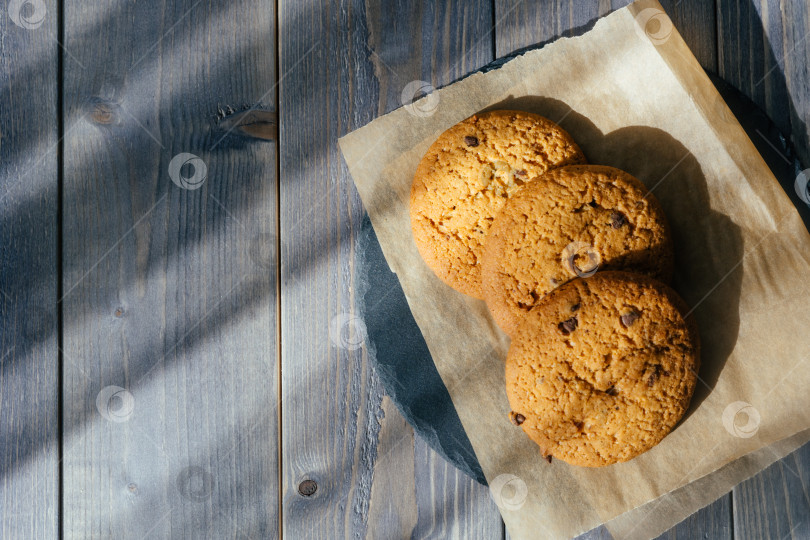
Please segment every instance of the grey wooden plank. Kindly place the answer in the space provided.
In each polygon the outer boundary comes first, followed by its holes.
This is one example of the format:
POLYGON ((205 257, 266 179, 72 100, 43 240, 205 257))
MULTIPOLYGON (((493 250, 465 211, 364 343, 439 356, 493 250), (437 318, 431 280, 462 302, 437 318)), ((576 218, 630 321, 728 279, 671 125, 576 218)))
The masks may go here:
POLYGON ((806 445, 794 453, 775 463, 758 475, 738 485, 734 490, 734 529, 736 538, 746 538, 805 539, 810 537, 810 499, 808 495, 810 488, 810 445, 806 445))
MULTIPOLYGON (((575 2, 568 0, 547 0, 518 2, 511 0, 495 0, 497 25, 496 32, 496 55, 500 57, 522 48, 547 41, 585 28, 597 18, 632 3, 632 0, 601 0, 597 2, 575 2)), ((662 6, 701 64, 712 70, 716 69, 716 33, 713 3, 700 0, 660 0, 662 6)))
MULTIPOLYGON (((728 539, 733 538, 732 517, 732 500, 731 496, 726 496, 713 503, 699 510, 658 537, 658 540, 670 540, 685 539, 690 540, 695 538, 728 539)), ((578 537, 578 540, 613 540, 612 536, 605 526, 601 526, 578 537)))
MULTIPOLYGON (((763 0, 755 2, 751 0, 717 0, 718 74, 724 79, 750 98, 765 111, 783 133, 791 134, 790 108, 791 98, 786 85, 784 71, 779 67, 784 61, 785 36, 783 29, 790 23, 783 19, 779 1, 763 0)), ((802 0, 789 0, 785 5, 802 5, 802 0)), ((804 63, 804 58, 793 59, 788 55, 787 60, 804 63)), ((806 94, 806 85, 799 93, 806 94)), ((807 76, 805 71, 804 81, 796 81, 807 83, 807 76)))
POLYGON ((369 498, 367 538, 482 538, 493 539, 502 537, 502 524, 497 509, 488 495, 488 489, 469 479, 427 446, 412 430, 386 395, 382 402, 383 416, 377 442, 377 455, 369 498))
POLYGON ((705 68, 717 72, 717 42, 716 15, 714 11, 714 2, 702 0, 658 0, 700 64, 705 68))
MULTIPOLYGON (((496 50, 499 57, 509 54, 513 51, 575 32, 580 32, 597 18, 632 2, 628 0, 620 0, 576 3, 563 0, 550 0, 535 2, 514 2, 507 0, 496 0, 496 50)), ((712 3, 695 0, 668 0, 660 2, 701 64, 714 71, 717 62, 716 45, 715 15, 712 3)), ((711 538, 730 538, 730 519, 731 495, 726 495, 714 503, 700 510, 666 533, 661 538, 693 537, 699 533, 711 538)), ((579 538, 610 538, 609 532, 602 526, 579 538)))
MULTIPOLYGON (((695 538, 730 539, 734 537, 732 525, 732 497, 727 495, 719 499, 713 503, 699 510, 658 537, 658 540, 670 540, 685 539, 690 540, 695 538)), ((601 526, 578 537, 578 540, 611 540, 613 537, 605 526, 601 526)))
POLYGON ((281 65, 280 113, 281 235, 282 286, 284 537, 292 538, 329 538, 350 537, 393 538, 430 535, 478 538, 501 537, 500 519, 487 491, 443 462, 416 437, 390 402, 384 405, 383 389, 370 368, 366 349, 347 338, 364 325, 356 316, 355 240, 364 212, 336 144, 338 137, 403 104, 402 94, 424 87, 418 81, 439 87, 492 60, 491 2, 351 2, 286 1, 281 3, 280 21, 281 65), (317 492, 305 498, 297 489, 306 478, 317 481, 317 492))
POLYGON ((63 272, 64 354, 64 530, 66 538, 272 537, 278 535, 277 383, 276 144, 225 130, 223 116, 250 105, 269 110, 275 103, 275 60, 274 3, 268 0, 249 3, 173 0, 160 4, 111 0, 90 3, 71 0, 64 5, 66 46, 76 61, 65 65, 64 98, 65 126, 63 272), (195 189, 185 189, 170 165, 180 153, 196 154, 201 160, 179 172, 193 184, 207 167, 207 178, 195 189))
POLYGON ((585 27, 599 17, 613 11, 609 0, 602 0, 598 2, 581 2, 577 3, 566 0, 549 0, 529 1, 495 0, 495 15, 496 25, 495 34, 496 56, 501 57, 523 48, 549 41, 585 27))
POLYGON ((492 540, 502 538, 504 534, 503 524, 498 509, 490 495, 488 488, 480 485, 458 471, 450 464, 427 446, 421 439, 417 438, 414 451, 416 504, 419 519, 410 537, 419 539, 438 538, 473 539, 478 538, 492 540))
POLYGON ((58 534, 59 436, 57 272, 58 206, 58 43, 59 13, 55 2, 48 0, 23 8, 21 2, 4 3, 0 21, 0 170, 0 450, 0 538, 54 537, 58 534))
MULTIPOLYGON (((782 60, 774 72, 780 71, 784 74, 786 87, 790 98, 788 102, 790 117, 792 141, 804 166, 810 168, 810 72, 807 65, 807 60, 810 55, 810 7, 805 0, 791 0, 781 3, 769 2, 769 20, 776 19, 778 15, 785 13, 778 21, 782 24, 777 26, 774 33, 781 35, 782 54, 775 53, 776 58, 782 60)), ((776 39, 771 39, 772 48, 776 51, 776 39)), ((768 77, 777 76, 768 73, 768 77)), ((774 26, 773 21, 768 26, 774 26)))
POLYGON ((732 525, 732 496, 727 494, 711 504, 699 510, 657 538, 668 540, 685 539, 690 540, 698 537, 716 539, 730 539, 734 537, 734 531, 732 525))

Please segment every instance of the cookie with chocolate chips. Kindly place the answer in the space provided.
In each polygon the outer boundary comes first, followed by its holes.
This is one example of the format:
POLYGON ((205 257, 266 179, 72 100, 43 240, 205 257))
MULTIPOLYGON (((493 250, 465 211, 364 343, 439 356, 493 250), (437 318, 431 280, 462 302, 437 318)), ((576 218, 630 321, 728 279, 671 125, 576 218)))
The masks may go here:
POLYGON ((698 331, 686 305, 674 291, 661 282, 641 275, 615 271, 597 273, 589 278, 577 278, 552 291, 526 316, 513 338, 506 362, 506 388, 511 410, 510 417, 540 448, 543 456, 552 456, 573 465, 596 467, 629 460, 658 444, 676 425, 688 407, 696 383, 700 360, 698 331))
POLYGON ((424 155, 415 174, 410 195, 410 213, 413 236, 420 254, 436 275, 456 290, 477 298, 482 298, 480 282, 480 262, 484 241, 492 222, 508 197, 524 184, 553 168, 571 164, 586 163, 582 152, 567 132, 545 117, 521 111, 497 110, 472 116, 442 133, 424 155))
POLYGON ((555 287, 577 277, 587 277, 599 270, 622 270, 642 273, 666 282, 671 278, 673 263, 672 246, 668 224, 660 204, 638 179, 621 170, 606 166, 580 165, 557 168, 518 189, 505 204, 493 223, 486 241, 481 261, 482 293, 496 322, 508 335, 513 335, 525 314, 555 287))

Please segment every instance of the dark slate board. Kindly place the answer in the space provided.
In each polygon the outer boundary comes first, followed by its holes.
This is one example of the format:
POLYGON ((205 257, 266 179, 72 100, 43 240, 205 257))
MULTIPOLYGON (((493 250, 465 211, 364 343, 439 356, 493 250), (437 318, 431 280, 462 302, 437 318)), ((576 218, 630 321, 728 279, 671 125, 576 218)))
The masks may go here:
MULTIPOLYGON (((413 428, 432 448, 460 470, 486 486, 484 475, 445 386, 440 378, 421 333, 413 318, 396 276, 390 269, 384 257, 370 221, 366 214, 359 234, 357 255, 359 275, 364 282, 365 291, 360 302, 368 336, 369 354, 387 393, 413 428)), ((801 201, 793 184, 802 169, 789 142, 764 112, 745 96, 714 74, 709 73, 710 78, 769 166, 799 212, 806 226, 810 229, 810 207, 801 201)), ((497 60, 481 71, 500 67, 505 60, 497 60)))

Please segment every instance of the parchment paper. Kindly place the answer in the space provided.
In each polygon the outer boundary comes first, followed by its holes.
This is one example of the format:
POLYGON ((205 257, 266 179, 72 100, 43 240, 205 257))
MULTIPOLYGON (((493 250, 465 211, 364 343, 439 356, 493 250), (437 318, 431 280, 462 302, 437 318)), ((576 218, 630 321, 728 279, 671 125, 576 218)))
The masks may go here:
POLYGON ((810 237, 795 209, 657 2, 641 0, 600 20, 583 36, 560 40, 510 61, 498 70, 473 75, 374 121, 340 140, 340 146, 389 264, 397 275, 438 370, 445 383, 513 538, 571 537, 606 522, 616 536, 649 536, 674 524, 810 438, 810 410, 807 406, 810 305, 807 301, 804 271, 810 262, 810 237), (558 460, 547 465, 530 439, 508 422, 503 363, 509 339, 497 329, 483 302, 463 296, 443 284, 422 261, 412 239, 408 210, 411 180, 422 155, 441 132, 472 114, 490 108, 518 108, 536 112, 560 123, 580 144, 590 162, 617 166, 639 177, 661 201, 672 226, 676 251, 674 287, 691 306, 700 328, 703 350, 699 386, 683 422, 656 447, 627 463, 596 469, 572 467, 558 460))

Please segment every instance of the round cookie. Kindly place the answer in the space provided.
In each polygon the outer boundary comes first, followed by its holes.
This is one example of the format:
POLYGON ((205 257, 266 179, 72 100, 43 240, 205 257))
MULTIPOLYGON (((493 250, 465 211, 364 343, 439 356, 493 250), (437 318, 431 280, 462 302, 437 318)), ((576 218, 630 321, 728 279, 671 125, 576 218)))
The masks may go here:
POLYGON ((513 335, 523 317, 536 303, 557 286, 577 277, 586 277, 600 270, 622 270, 642 273, 667 282, 671 279, 673 263, 672 245, 666 218, 659 203, 640 181, 623 171, 612 167, 592 165, 580 165, 557 168, 517 190, 505 204, 490 228, 481 259, 481 278, 483 295, 496 322, 508 335, 513 335))
POLYGON ((569 134, 548 119, 528 112, 499 110, 475 115, 450 128, 439 136, 421 160, 414 177, 410 197, 410 215, 413 234, 418 250, 429 267, 445 282, 458 291, 482 299, 479 263, 484 239, 494 218, 507 198, 523 184, 552 168, 568 164, 585 163, 584 155, 569 134))
POLYGON ((526 317, 512 341, 506 362, 506 389, 512 411, 509 416, 539 445, 543 456, 552 456, 574 465, 597 467, 628 460, 657 445, 678 422, 688 407, 696 383, 699 366, 699 335, 685 304, 668 286, 649 277, 622 272, 600 272, 589 278, 577 278, 549 293, 526 317))

